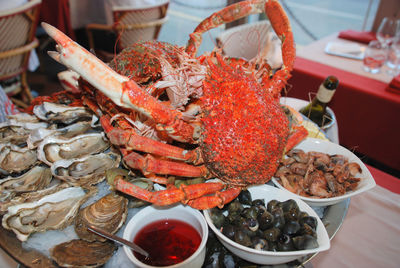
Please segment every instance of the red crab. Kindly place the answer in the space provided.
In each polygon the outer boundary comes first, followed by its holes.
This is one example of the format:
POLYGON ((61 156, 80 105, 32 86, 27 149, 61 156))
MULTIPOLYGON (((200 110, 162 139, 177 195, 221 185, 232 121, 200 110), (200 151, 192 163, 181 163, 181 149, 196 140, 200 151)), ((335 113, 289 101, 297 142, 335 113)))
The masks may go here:
POLYGON ((165 205, 181 202, 198 209, 207 209, 217 206, 221 207, 235 198, 245 186, 267 183, 275 172, 279 162, 285 151, 307 136, 307 131, 301 126, 290 126, 288 119, 279 103, 280 92, 290 75, 295 55, 293 37, 287 17, 277 0, 252 0, 236 3, 213 14, 202 22, 191 35, 186 49, 161 42, 150 42, 134 44, 119 54, 111 64, 115 71, 52 26, 43 23, 44 30, 57 42, 57 52, 48 52, 52 57, 76 72, 92 86, 83 83, 84 102, 101 117, 101 123, 111 142, 120 148, 125 164, 133 169, 137 169, 156 182, 167 182, 164 176, 219 178, 222 182, 207 183, 176 187, 168 184, 166 191, 148 192, 119 178, 110 182, 115 189, 158 205, 165 205), (263 11, 267 14, 275 31, 282 42, 283 67, 273 74, 267 64, 262 65, 226 58, 215 52, 199 57, 195 56, 201 41, 201 35, 210 29, 245 16, 263 11), (154 134, 147 136, 137 130, 143 127, 154 134), (192 150, 176 144, 196 144, 192 150), (179 99, 181 89, 184 99, 179 99))

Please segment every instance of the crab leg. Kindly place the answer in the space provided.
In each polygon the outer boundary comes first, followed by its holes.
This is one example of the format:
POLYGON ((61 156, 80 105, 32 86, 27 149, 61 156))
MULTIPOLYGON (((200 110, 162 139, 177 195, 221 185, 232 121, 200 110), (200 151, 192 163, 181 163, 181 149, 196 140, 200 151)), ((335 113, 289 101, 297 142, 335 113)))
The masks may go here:
POLYGON ((294 128, 288 139, 287 143, 285 147, 285 152, 287 152, 289 151, 295 146, 308 136, 308 132, 306 128, 300 125, 292 127, 294 128))
POLYGON ((196 209, 202 210, 216 207, 217 205, 220 209, 221 208, 226 204, 230 202, 237 197, 240 193, 242 189, 239 187, 235 187, 227 189, 221 192, 216 192, 215 195, 209 196, 204 196, 194 199, 190 200, 187 204, 192 207, 196 209))
POLYGON ((278 99, 281 89, 286 85, 286 81, 290 78, 290 72, 292 71, 295 57, 295 51, 293 35, 289 21, 282 7, 277 0, 253 0, 251 1, 243 1, 229 6, 213 14, 201 22, 190 36, 186 50, 191 56, 195 56, 202 41, 202 34, 207 31, 220 25, 226 23, 236 20, 249 15, 265 12, 268 17, 275 32, 282 42, 282 52, 283 64, 282 68, 275 73, 271 80, 267 71, 263 78, 263 83, 268 92, 278 99))
POLYGON ((202 41, 202 34, 207 31, 214 28, 218 27, 220 25, 231 22, 246 16, 253 14, 262 13, 264 9, 265 0, 253 0, 251 1, 247 1, 239 2, 235 4, 228 6, 221 10, 212 14, 212 15, 202 21, 196 28, 193 33, 190 34, 190 38, 187 45, 186 51, 190 56, 194 57, 202 41))
POLYGON ((282 43, 282 56, 283 64, 282 68, 277 71, 271 79, 268 77, 264 76, 263 82, 268 91, 277 99, 279 98, 281 90, 286 84, 286 82, 291 76, 291 72, 293 68, 295 56, 295 50, 293 34, 291 28, 288 18, 282 7, 277 0, 269 0, 265 5, 265 11, 268 17, 275 32, 281 41, 282 43))
POLYGON ((191 125, 181 120, 182 116, 180 112, 171 109, 141 89, 135 82, 130 80, 126 77, 118 74, 88 51, 73 41, 63 33, 54 27, 46 23, 42 23, 42 26, 45 30, 57 43, 57 48, 58 52, 50 51, 48 52, 51 57, 76 72, 115 103, 119 106, 137 111, 153 119, 157 124, 157 129, 165 132, 173 139, 184 142, 193 142, 198 136, 198 130, 191 125))
POLYGON ((111 179, 107 182, 111 185, 117 190, 140 199, 157 205, 168 205, 173 204, 179 202, 185 203, 189 200, 201 197, 202 196, 222 190, 226 185, 222 183, 204 183, 200 184, 186 185, 182 184, 179 188, 172 186, 165 190, 161 190, 156 192, 151 192, 141 188, 118 177, 114 178, 116 179, 111 179))
POLYGON ((120 149, 123 155, 124 155, 123 159, 125 164, 134 169, 141 170, 144 175, 150 174, 152 173, 166 175, 172 175, 186 177, 206 177, 210 174, 204 165, 196 166, 184 163, 165 160, 159 159, 154 157, 149 154, 145 156, 143 156, 135 152, 129 152, 125 149, 120 149))
POLYGON ((101 124, 109 139, 112 144, 120 146, 125 146, 129 150, 135 150, 153 154, 166 157, 170 159, 185 161, 190 163, 199 164, 203 162, 199 150, 186 150, 179 147, 174 146, 157 141, 150 138, 144 137, 139 135, 133 130, 126 130, 118 128, 114 128, 111 124, 108 116, 104 116, 100 118, 101 124))
POLYGON ((181 202, 199 210, 212 208, 218 206, 222 208, 223 206, 231 201, 239 195, 241 188, 239 187, 235 187, 222 191, 225 186, 223 183, 204 183, 189 185, 182 184, 179 188, 172 186, 165 190, 161 190, 156 192, 151 192, 141 188, 118 177, 111 179, 107 182, 114 187, 114 189, 148 202, 158 205, 163 206, 181 202), (214 193, 214 195, 206 196, 206 195, 214 193))

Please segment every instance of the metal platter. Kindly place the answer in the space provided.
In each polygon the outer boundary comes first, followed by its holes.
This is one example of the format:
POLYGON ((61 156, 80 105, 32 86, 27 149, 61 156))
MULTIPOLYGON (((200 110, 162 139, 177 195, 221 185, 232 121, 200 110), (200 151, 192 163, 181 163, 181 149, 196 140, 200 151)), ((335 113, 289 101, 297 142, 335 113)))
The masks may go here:
MULTIPOLYGON (((0 247, 5 251, 19 263, 23 266, 28 267, 58 267, 52 260, 40 253, 34 250, 27 250, 23 248, 21 242, 18 240, 13 232, 6 230, 0 225, 0 247)), ((340 228, 347 213, 350 202, 350 198, 334 205, 326 207, 322 218, 321 218, 327 230, 329 236, 331 240, 340 228)), ((289 263, 284 266, 280 265, 279 267, 282 268, 301 267, 313 258, 316 254, 307 256, 300 260, 289 263)), ((214 247, 217 245, 211 243, 219 243, 217 239, 211 235, 208 242, 209 248, 213 247, 213 251, 207 250, 206 260, 210 257, 209 254, 213 254, 216 252, 214 247)), ((257 267, 257 265, 239 260, 236 256, 232 256, 238 266, 235 267, 257 267)), ((226 254, 228 252, 221 244, 220 253, 226 254)), ((210 263, 209 264, 205 263, 204 267, 218 267, 214 264, 210 263)), ((262 267, 268 267, 267 265, 262 267)))

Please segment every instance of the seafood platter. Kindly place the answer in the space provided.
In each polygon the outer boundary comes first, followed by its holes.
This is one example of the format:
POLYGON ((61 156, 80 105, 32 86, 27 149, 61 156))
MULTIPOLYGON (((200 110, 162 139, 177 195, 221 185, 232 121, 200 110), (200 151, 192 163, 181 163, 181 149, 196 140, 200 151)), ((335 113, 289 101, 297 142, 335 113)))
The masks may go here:
MULTIPOLYGON (((198 210, 228 207, 249 187, 268 184, 274 176, 297 195, 304 191, 309 196, 323 192, 327 196, 316 196, 321 199, 335 195, 339 188, 343 194, 363 186, 366 171, 360 162, 355 175, 346 163, 336 167, 338 173, 347 172, 351 175, 340 180, 345 181, 342 187, 335 181, 313 183, 306 175, 333 167, 314 164, 299 168, 303 161, 284 170, 300 154, 294 155, 295 149, 308 139, 308 132, 299 116, 292 108, 280 106, 279 99, 292 70, 295 56, 295 46, 288 18, 277 0, 250 0, 236 3, 213 14, 200 23, 190 36, 186 48, 157 41, 137 43, 123 50, 110 63, 105 64, 53 26, 43 23, 43 29, 57 42, 56 51, 49 51, 50 56, 70 69, 67 90, 48 96, 38 96, 23 113, 12 116, 0 126, 0 209, 2 216, 0 247, 27 267, 124 267, 113 262, 123 260, 122 251, 114 243, 90 232, 87 227, 94 226, 121 237, 127 221, 145 205, 166 206, 180 203, 198 210), (231 58, 222 54, 220 49, 198 56, 196 54, 204 32, 248 15, 265 12, 282 45, 282 67, 274 71, 261 55, 249 61, 231 58), (300 180, 297 172, 303 173, 307 170, 300 180)), ((338 202, 318 208, 323 225, 319 225, 331 239, 339 228, 345 216, 350 200, 347 196, 338 202)), ((209 232, 205 267, 213 267, 220 259, 230 258, 238 263, 243 261, 220 245, 213 232, 209 232)), ((306 156, 307 161, 324 159, 318 143, 311 150, 321 153, 306 156)), ((310 259, 311 253, 287 265, 295 266, 310 259)))

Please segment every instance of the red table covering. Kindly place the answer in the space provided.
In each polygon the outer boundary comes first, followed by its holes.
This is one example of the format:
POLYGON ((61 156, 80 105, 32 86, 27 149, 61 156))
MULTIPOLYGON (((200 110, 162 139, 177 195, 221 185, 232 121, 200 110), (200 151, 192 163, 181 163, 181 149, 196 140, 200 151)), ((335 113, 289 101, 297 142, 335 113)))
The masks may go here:
POLYGON ((338 36, 340 38, 344 39, 358 42, 367 44, 371 41, 373 40, 377 40, 376 35, 374 32, 362 31, 348 30, 344 30, 346 31, 341 31, 338 36))
POLYGON ((329 106, 333 109, 336 115, 338 124, 340 145, 363 154, 379 162, 400 171, 400 159, 399 155, 400 143, 400 124, 399 120, 400 112, 400 95, 386 91, 387 84, 377 80, 372 79, 299 57, 297 57, 295 63, 294 70, 292 73, 293 77, 288 81, 292 86, 288 93, 288 97, 294 97, 309 100, 309 92, 316 93, 319 86, 328 75, 333 75, 337 76, 340 82, 339 86, 329 106))

